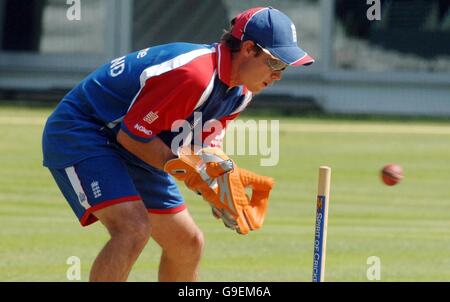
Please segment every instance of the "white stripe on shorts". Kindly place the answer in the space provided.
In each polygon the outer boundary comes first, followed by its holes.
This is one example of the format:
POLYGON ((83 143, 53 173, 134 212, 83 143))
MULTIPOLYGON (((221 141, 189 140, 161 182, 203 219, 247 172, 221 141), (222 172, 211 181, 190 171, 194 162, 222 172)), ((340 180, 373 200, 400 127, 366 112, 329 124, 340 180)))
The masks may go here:
POLYGON ((82 187, 79 179, 73 166, 65 169, 66 173, 75 192, 81 205, 87 210, 91 207, 89 203, 86 195, 82 187))

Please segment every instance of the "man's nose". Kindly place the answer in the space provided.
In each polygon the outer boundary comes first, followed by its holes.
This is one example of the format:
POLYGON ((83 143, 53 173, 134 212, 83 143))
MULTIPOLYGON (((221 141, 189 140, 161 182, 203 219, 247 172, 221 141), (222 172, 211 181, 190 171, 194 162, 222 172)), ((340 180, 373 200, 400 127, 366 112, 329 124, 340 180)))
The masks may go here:
POLYGON ((273 71, 271 77, 274 80, 278 81, 282 79, 282 71, 273 71))

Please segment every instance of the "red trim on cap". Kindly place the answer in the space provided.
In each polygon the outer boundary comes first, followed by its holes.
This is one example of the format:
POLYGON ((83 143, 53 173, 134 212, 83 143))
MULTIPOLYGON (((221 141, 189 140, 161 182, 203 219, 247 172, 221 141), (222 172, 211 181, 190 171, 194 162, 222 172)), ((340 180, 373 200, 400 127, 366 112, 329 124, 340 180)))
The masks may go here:
POLYGON ((247 24, 254 15, 260 11, 261 11, 268 8, 266 7, 256 7, 243 12, 236 17, 235 23, 232 29, 231 34, 236 38, 241 40, 243 39, 244 31, 247 25, 247 24))
POLYGON ((306 56, 304 56, 298 60, 290 64, 290 66, 295 66, 308 65, 314 63, 315 61, 312 57, 307 54, 304 55, 306 56))
POLYGON ((166 209, 147 209, 148 212, 154 214, 174 214, 182 211, 186 209, 188 207, 184 204, 179 206, 178 207, 166 209))

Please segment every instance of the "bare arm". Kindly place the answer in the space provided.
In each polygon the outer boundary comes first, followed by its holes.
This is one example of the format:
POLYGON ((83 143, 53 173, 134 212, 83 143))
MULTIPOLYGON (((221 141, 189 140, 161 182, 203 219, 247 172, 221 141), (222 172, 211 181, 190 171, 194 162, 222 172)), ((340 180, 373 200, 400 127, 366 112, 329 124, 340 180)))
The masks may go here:
POLYGON ((117 141, 126 149, 138 157, 145 162, 152 166, 163 171, 164 165, 167 161, 176 157, 171 150, 162 140, 157 137, 151 141, 147 143, 143 143, 135 140, 130 137, 124 132, 121 129, 117 135, 117 141))

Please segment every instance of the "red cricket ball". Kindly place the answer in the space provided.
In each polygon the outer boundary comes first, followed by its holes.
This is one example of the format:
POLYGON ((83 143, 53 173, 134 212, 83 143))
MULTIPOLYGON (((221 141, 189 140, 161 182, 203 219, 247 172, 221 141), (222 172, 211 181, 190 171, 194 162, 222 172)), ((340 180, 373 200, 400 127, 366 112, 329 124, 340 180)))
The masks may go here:
POLYGON ((393 164, 388 164, 384 166, 381 172, 381 177, 384 183, 389 186, 392 186, 396 184, 403 179, 403 170, 401 166, 397 164, 393 164))

